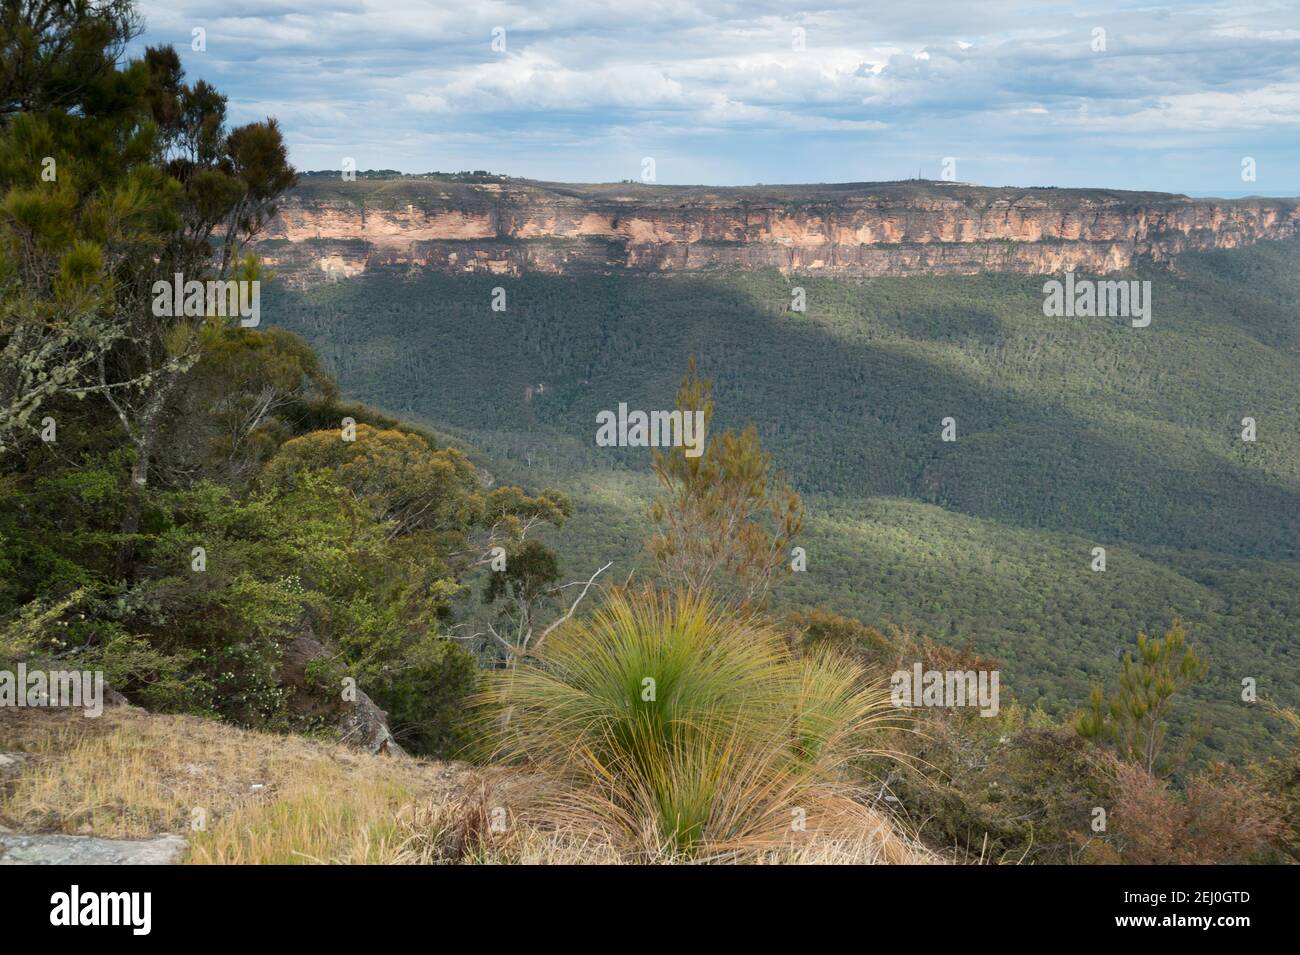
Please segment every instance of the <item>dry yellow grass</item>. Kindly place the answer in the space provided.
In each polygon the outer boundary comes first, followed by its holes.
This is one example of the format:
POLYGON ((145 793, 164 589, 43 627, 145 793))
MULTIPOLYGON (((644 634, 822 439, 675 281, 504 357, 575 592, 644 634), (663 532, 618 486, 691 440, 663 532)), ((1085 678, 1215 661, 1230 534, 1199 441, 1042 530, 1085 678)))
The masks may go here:
POLYGON ((350 861, 358 862, 409 861, 412 843, 406 830, 433 820, 430 807, 452 808, 481 781, 465 766, 373 756, 335 744, 298 737, 248 731, 194 717, 145 714, 134 709, 115 708, 92 720, 70 712, 7 709, 0 712, 0 749, 28 754, 19 772, 10 774, 0 789, 0 826, 24 832, 60 832, 114 838, 142 837, 162 832, 179 832, 192 839, 191 861, 227 862, 350 861), (202 813, 204 829, 193 829, 197 811, 202 813))
MULTIPOLYGON (((23 763, 0 776, 0 828, 23 832, 59 832, 113 838, 140 838, 164 832, 183 833, 190 841, 189 864, 329 863, 414 864, 461 862, 488 864, 616 864, 626 860, 608 839, 593 830, 559 829, 545 815, 542 786, 537 777, 514 771, 369 755, 330 742, 244 730, 194 717, 145 714, 132 708, 112 708, 93 721, 72 712, 0 709, 0 751, 26 753, 23 763), (191 825, 196 808, 205 811, 205 828, 197 832, 191 825), (504 832, 493 829, 493 810, 506 812, 504 832)), ((879 817, 864 809, 861 839, 819 840, 812 834, 800 844, 743 861, 793 863, 926 862, 932 858, 879 817)))

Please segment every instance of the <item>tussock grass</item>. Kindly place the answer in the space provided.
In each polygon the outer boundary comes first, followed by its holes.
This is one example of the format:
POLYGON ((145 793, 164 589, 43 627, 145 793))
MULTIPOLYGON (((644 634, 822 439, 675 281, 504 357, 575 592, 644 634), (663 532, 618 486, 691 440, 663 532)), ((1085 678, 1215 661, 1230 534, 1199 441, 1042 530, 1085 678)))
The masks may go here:
POLYGON ((478 784, 478 775, 461 766, 374 756, 322 741, 243 730, 201 718, 147 714, 133 709, 110 708, 97 720, 51 710, 0 710, 0 749, 28 754, 19 772, 0 777, 0 825, 21 832, 60 832, 112 838, 141 838, 164 832, 181 833, 191 840, 190 861, 229 862, 351 861, 425 861, 431 853, 418 840, 425 828, 436 834, 449 827, 440 824, 478 784), (203 810, 206 830, 193 830, 194 810, 203 810))
POLYGON ((868 755, 882 755, 868 742, 896 717, 887 691, 853 661, 822 651, 795 657, 782 634, 757 616, 736 615, 708 598, 614 591, 590 620, 571 622, 555 632, 530 663, 496 674, 481 701, 503 757, 527 761, 557 785, 543 802, 545 815, 594 830, 636 861, 747 861, 835 854, 917 862, 926 854, 855 798, 845 765, 868 755))
POLYGON ((526 821, 521 810, 540 792, 539 780, 522 774, 418 760, 373 756, 330 742, 244 730, 206 719, 112 708, 95 721, 61 711, 0 709, 0 751, 24 753, 27 758, 16 769, 0 774, 0 830, 67 833, 112 838, 143 838, 165 832, 182 833, 190 842, 188 864, 428 864, 443 863, 612 864, 624 861, 609 844, 589 831, 560 831, 544 820, 526 821), (490 813, 499 806, 509 811, 505 832, 492 831, 490 813), (207 810, 205 831, 191 829, 194 808, 207 810))
POLYGON ((188 862, 202 864, 427 864, 459 861, 487 833, 469 801, 448 797, 420 800, 407 787, 388 781, 346 780, 328 772, 295 781, 292 789, 271 802, 246 805, 221 821, 214 829, 196 836, 188 862))

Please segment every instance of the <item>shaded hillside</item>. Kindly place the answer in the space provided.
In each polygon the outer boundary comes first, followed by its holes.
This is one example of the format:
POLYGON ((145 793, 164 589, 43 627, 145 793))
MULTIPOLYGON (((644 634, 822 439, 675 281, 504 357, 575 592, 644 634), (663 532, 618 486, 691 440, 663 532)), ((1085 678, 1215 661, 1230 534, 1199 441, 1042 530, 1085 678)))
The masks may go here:
POLYGON ((1152 265, 1133 276, 1153 281, 1154 319, 1149 329, 1134 329, 1123 319, 1044 319, 1040 278, 1001 275, 878 279, 865 284, 806 278, 807 313, 788 311, 793 280, 776 272, 713 275, 488 277, 379 272, 303 292, 279 290, 266 314, 312 341, 350 394, 441 426, 486 451, 503 477, 535 486, 553 483, 579 491, 579 514, 560 548, 573 567, 636 558, 650 491, 646 452, 594 448, 595 414, 605 408, 666 408, 689 356, 715 381, 719 428, 756 422, 765 446, 810 501, 809 574, 789 584, 786 599, 898 622, 1002 656, 1023 697, 1062 710, 1082 701, 1089 678, 1106 673, 1134 631, 1182 613, 1217 665, 1203 702, 1214 710, 1225 749, 1243 732, 1261 744, 1268 730, 1240 712, 1239 679, 1257 674, 1264 691, 1286 699, 1296 686, 1300 529, 1300 439, 1293 422, 1300 399, 1300 339, 1292 297, 1300 242, 1180 257, 1172 270, 1152 265), (1093 546, 1109 549, 1107 573, 1089 570, 1093 546), (1255 417, 1260 440, 1240 441, 1240 419, 1255 417), (941 420, 956 418, 958 441, 940 441, 941 420), (506 289, 507 311, 488 308, 494 287, 506 289))

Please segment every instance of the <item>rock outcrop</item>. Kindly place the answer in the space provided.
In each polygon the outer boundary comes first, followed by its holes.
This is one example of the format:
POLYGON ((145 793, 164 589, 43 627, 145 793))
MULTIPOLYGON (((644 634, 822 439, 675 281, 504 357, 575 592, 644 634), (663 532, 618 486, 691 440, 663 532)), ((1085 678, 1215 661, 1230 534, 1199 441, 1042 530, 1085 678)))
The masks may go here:
POLYGON ((187 841, 179 835, 167 834, 143 840, 112 840, 83 836, 52 834, 34 834, 28 835, 0 833, 0 865, 163 865, 180 863, 188 847, 187 841))
POLYGON ((354 687, 345 695, 341 687, 336 691, 323 689, 311 676, 309 668, 313 661, 329 659, 327 650, 307 628, 284 648, 279 674, 280 684, 291 691, 289 706, 301 718, 333 725, 339 732, 340 741, 371 753, 398 756, 407 755, 393 737, 387 722, 387 714, 360 688, 354 687))
POLYGON ((479 272, 500 274, 777 268, 788 273, 855 277, 995 271, 1047 274, 1072 268, 1100 274, 1124 269, 1145 258, 1161 262, 1183 251, 1227 248, 1294 236, 1300 226, 1300 203, 1290 199, 1192 199, 1180 195, 1099 190, 1003 189, 924 181, 832 185, 725 188, 554 184, 490 177, 474 181, 435 176, 343 181, 335 177, 311 176, 285 197, 263 236, 260 252, 292 286, 347 279, 373 270, 479 272))

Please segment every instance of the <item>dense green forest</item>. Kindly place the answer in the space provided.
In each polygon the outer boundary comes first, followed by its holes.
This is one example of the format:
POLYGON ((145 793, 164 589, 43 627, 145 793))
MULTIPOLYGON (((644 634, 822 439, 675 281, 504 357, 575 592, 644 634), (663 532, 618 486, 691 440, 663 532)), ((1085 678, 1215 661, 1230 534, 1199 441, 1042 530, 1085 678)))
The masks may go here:
POLYGON ((580 577, 609 559, 624 573, 644 564, 645 508, 653 492, 648 452, 594 446, 595 415, 602 408, 667 408, 690 356, 714 382, 717 427, 755 423, 765 447, 809 505, 809 522, 798 542, 808 552, 808 570, 777 589, 778 605, 829 607, 873 624, 901 626, 1002 659, 1008 691, 1061 717, 1086 699, 1088 683, 1112 673, 1133 632, 1182 616, 1213 669, 1191 698, 1210 726, 1205 753, 1265 752, 1279 727, 1240 700, 1241 679, 1253 676, 1263 696, 1294 705, 1300 669, 1296 624, 1300 614, 1300 325, 1296 321, 1300 243, 1288 242, 1191 255, 1123 277, 1152 280, 1155 319, 1143 330, 1121 319, 1044 318, 1040 277, 1003 275, 834 281, 773 273, 510 277, 371 274, 300 293, 280 286, 269 299, 268 320, 307 337, 347 393, 460 438, 499 479, 562 488, 577 500, 576 514, 557 539, 567 573, 580 577), (807 312, 789 310, 794 285, 807 289, 807 312), (1241 418, 1257 420, 1258 441, 1241 441, 1241 418), (957 441, 940 441, 941 420, 956 418, 957 441), (494 287, 506 290, 506 311, 489 309, 494 287), (1096 546, 1106 548, 1106 572, 1090 568, 1096 546))

